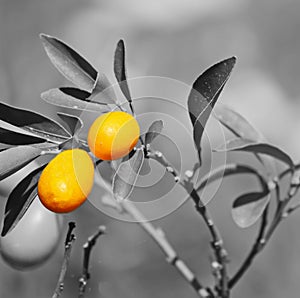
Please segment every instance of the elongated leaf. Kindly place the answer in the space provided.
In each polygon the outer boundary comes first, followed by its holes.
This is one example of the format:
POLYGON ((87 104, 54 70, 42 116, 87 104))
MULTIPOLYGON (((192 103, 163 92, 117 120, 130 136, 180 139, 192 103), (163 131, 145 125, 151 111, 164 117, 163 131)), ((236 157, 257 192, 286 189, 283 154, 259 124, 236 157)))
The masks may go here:
POLYGON ((219 167, 210 172, 202 178, 197 188, 195 189, 198 191, 202 189, 208 185, 208 184, 212 183, 217 180, 231 175, 240 174, 253 174, 257 176, 260 182, 263 179, 261 175, 255 169, 251 167, 246 165, 234 164, 227 164, 227 165, 219 167))
POLYGON ((163 128, 163 121, 161 120, 155 120, 150 126, 145 136, 145 144, 151 144, 156 137, 160 135, 163 128))
POLYGON ((136 181, 143 163, 144 158, 144 154, 142 150, 138 150, 132 158, 125 162, 121 163, 113 178, 112 186, 114 195, 117 200, 124 200, 128 198, 132 192, 136 181))
POLYGON ((215 104, 221 92, 231 73, 236 61, 235 56, 230 58, 222 61, 214 65, 201 74, 193 84, 192 89, 189 95, 188 100, 188 108, 191 121, 194 127, 193 132, 195 145, 198 151, 200 164, 201 162, 201 141, 203 133, 206 123, 215 104))
POLYGON ((90 93, 86 91, 77 88, 69 87, 62 87, 58 89, 65 94, 84 101, 89 102, 97 103, 101 105, 113 104, 116 103, 116 96, 113 97, 114 92, 112 88, 108 88, 99 92, 99 89, 96 95, 96 93, 90 93))
POLYGON ((0 152, 1 152, 10 148, 13 148, 14 146, 15 145, 10 145, 2 143, 0 143, 0 152))
POLYGON ((46 142, 46 140, 42 138, 37 137, 26 134, 24 134, 14 131, 10 130, 0 127, 0 141, 2 144, 13 145, 15 146, 20 145, 28 145, 33 144, 46 142))
POLYGON ((244 228, 248 227, 252 225, 259 219, 266 207, 270 200, 271 194, 268 192, 253 192, 244 194, 239 197, 233 202, 232 211, 232 216, 235 222, 239 227, 244 228))
POLYGON ((272 157, 285 163, 292 168, 294 167, 293 161, 292 160, 289 155, 280 149, 272 145, 265 143, 254 143, 254 142, 250 140, 239 139, 235 139, 229 141, 216 150, 214 150, 218 152, 227 151, 242 151, 263 154, 265 154, 272 157))
POLYGON ((89 102, 90 100, 91 93, 84 90, 78 89, 79 88, 69 87, 62 87, 58 89, 65 94, 81 100, 89 102))
POLYGON ((107 104, 120 104, 112 86, 110 82, 107 77, 103 73, 99 73, 98 76, 96 84, 94 89, 92 92, 91 101, 94 102, 102 103, 107 104))
POLYGON ((58 116, 66 123, 69 129, 70 134, 73 136, 74 136, 76 132, 80 130, 83 126, 83 123, 81 119, 80 118, 73 115, 68 114, 64 113, 58 112, 58 116))
POLYGON ((117 45, 115 52, 114 61, 114 70, 115 76, 119 84, 121 90, 129 103, 133 102, 132 101, 129 88, 127 81, 126 71, 125 60, 125 48, 124 41, 120 40, 117 45))
POLYGON ((30 205, 37 195, 37 185, 39 177, 43 169, 47 165, 44 165, 36 169, 32 172, 19 183, 13 190, 10 194, 7 201, 5 208, 5 212, 4 223, 1 235, 3 237, 15 227, 19 221, 24 215, 28 209, 30 205))
POLYGON ((29 146, 20 146, 16 147, 10 148, 4 151, 0 152, 0 181, 13 174, 32 161, 41 155, 42 150, 39 148, 37 148, 29 146))
POLYGON ((106 104, 102 104, 104 105, 89 102, 88 98, 77 98, 73 97, 74 93, 71 93, 73 95, 70 95, 70 92, 69 88, 58 88, 56 89, 51 89, 42 93, 41 98, 47 102, 54 105, 73 109, 78 110, 82 110, 91 112, 102 113, 109 112, 110 110, 106 104))
POLYGON ((68 79, 75 84, 80 88, 86 90, 90 92, 94 89, 98 74, 96 70, 92 66, 89 62, 68 45, 60 40, 49 35, 41 34, 40 36, 47 54, 54 66, 68 79))
MULTIPOLYGON (((214 116, 228 129, 235 135, 238 137, 250 140, 256 142, 264 142, 265 139, 263 135, 250 124, 245 118, 235 111, 225 105, 217 105, 214 110, 214 116)), ((272 175, 271 170, 275 171, 274 163, 272 157, 264 155, 264 156, 254 153, 255 157, 263 164, 270 176, 272 175)))
POLYGON ((262 141, 264 138, 262 134, 258 131, 241 115, 227 106, 222 104, 222 105, 219 104, 215 107, 213 115, 227 128, 234 134, 238 137, 250 140, 257 142, 258 141, 262 141))
POLYGON ((13 125, 19 127, 36 135, 43 138, 48 138, 55 141, 61 139, 65 139, 70 137, 70 135, 61 125, 54 121, 44 116, 31 111, 14 107, 0 102, 0 120, 4 121, 13 125))

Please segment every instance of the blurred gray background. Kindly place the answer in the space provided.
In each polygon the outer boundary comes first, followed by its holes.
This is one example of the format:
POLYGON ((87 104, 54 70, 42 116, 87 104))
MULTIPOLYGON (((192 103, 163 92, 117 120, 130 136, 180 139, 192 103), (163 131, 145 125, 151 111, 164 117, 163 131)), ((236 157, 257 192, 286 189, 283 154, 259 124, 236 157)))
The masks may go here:
MULTIPOLYGON (((241 0, 182 1, 164 0, 157 1, 133 0, 126 1, 118 0, 105 1, 97 0, 56 0, 50 1, 28 0, 0 0, 0 97, 2 101, 21 107, 31 109, 51 116, 55 116, 55 109, 41 100, 39 96, 41 92, 51 88, 69 85, 48 60, 38 37, 41 32, 56 36, 70 44, 113 80, 112 59, 116 43, 121 37, 126 41, 128 73, 130 77, 143 76, 162 76, 178 80, 189 85, 207 67, 222 59, 236 54, 238 63, 219 101, 230 105, 248 119, 254 126, 262 131, 268 140, 290 153, 295 160, 299 159, 300 143, 298 137, 300 122, 299 114, 300 102, 300 2, 296 0, 263 0, 259 1, 241 0)), ((91 262, 91 279, 86 297, 133 298, 168 297, 196 297, 193 291, 165 261, 164 257, 152 241, 137 225, 115 220, 105 215, 88 202, 78 210, 67 216, 66 220, 75 219, 77 223, 76 233, 77 237, 66 281, 64 297, 76 297, 78 280, 81 270, 82 244, 100 223, 107 225, 108 234, 101 239, 93 252, 91 262)), ((300 236, 299 232, 300 216, 295 214, 279 228, 271 242, 234 290, 232 297, 257 298, 298 297, 300 290, 300 236)), ((209 237, 201 219, 196 215, 191 202, 184 204, 180 209, 153 223, 162 227, 177 250, 204 283, 212 283, 209 261, 210 252, 209 237)), ((221 228, 230 257, 230 272, 233 273, 248 250, 257 226, 242 230, 237 227, 231 218, 230 207, 234 198, 255 185, 244 177, 235 180, 231 178, 225 181, 209 205, 216 222, 221 228)), ((57 280, 63 253, 63 242, 50 261, 40 268, 30 272, 17 272, 0 261, 0 297, 51 297, 57 280)), ((243 155, 230 155, 229 160, 241 159, 253 163, 253 158, 243 155)), ((172 146, 165 141, 164 146, 176 166, 176 156, 172 157, 172 146)), ((178 135, 178 142, 185 142, 185 135, 178 135)), ((148 107, 146 103, 140 110, 146 112, 148 107)), ((182 121, 188 121, 187 114, 182 116, 182 121)), ((4 197, 1 203, 1 215, 4 207, 4 197)), ((143 200, 152 196, 148 193, 143 200)), ((188 162, 192 164, 192 157, 188 162)))

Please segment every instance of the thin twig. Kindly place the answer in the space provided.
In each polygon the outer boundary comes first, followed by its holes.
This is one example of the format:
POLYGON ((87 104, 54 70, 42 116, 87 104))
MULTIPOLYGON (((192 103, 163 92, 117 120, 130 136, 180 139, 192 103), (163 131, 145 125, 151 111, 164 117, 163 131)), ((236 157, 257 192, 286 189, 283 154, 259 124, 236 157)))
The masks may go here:
POLYGON ((218 266, 220 275, 219 285, 217 286, 217 290, 219 294, 222 298, 226 298, 229 297, 228 279, 227 268, 228 257, 227 252, 224 247, 223 241, 219 231, 214 223, 208 210, 201 200, 197 192, 193 189, 190 195, 195 203, 195 207, 198 212, 202 217, 208 228, 212 238, 211 245, 215 254, 216 260, 220 266, 218 266))
POLYGON ((98 229, 93 235, 89 237, 87 242, 83 245, 84 254, 83 261, 83 265, 82 274, 79 280, 79 292, 78 296, 79 298, 83 298, 85 294, 86 287, 89 279, 90 279, 89 266, 90 256, 92 249, 96 243, 97 240, 99 236, 103 235, 105 233, 106 227, 104 226, 99 226, 98 229))
POLYGON ((167 169, 165 170, 174 176, 175 183, 176 182, 177 184, 177 182, 183 185, 183 182, 181 182, 179 174, 177 171, 170 163, 160 151, 154 151, 154 152, 149 149, 148 152, 147 157, 157 161, 158 162, 164 167, 167 169))
POLYGON ((106 200, 102 200, 102 203, 120 213, 128 214, 154 241, 159 247, 165 255, 167 261, 170 265, 174 266, 181 275, 192 287, 196 292, 200 298, 216 298, 212 292, 209 288, 205 288, 198 280, 194 274, 185 263, 178 255, 174 249, 168 241, 163 231, 159 228, 155 228, 144 216, 130 201, 126 200, 120 201, 114 200, 112 193, 109 199, 107 195, 103 198, 106 200))
POLYGON ((177 171, 169 162, 164 156, 161 152, 157 151, 154 152, 150 151, 148 153, 148 157, 155 160, 165 167, 167 171, 171 173, 174 177, 175 182, 180 184, 187 192, 194 201, 196 210, 202 217, 207 226, 212 238, 211 244, 215 255, 216 261, 221 265, 219 266, 220 276, 219 284, 217 287, 218 294, 223 298, 229 297, 228 281, 227 266, 227 253, 224 247, 223 241, 220 233, 214 223, 209 212, 206 207, 202 202, 197 192, 194 188, 193 184, 189 181, 182 181, 177 171))
POLYGON ((174 249, 168 241, 163 231, 159 228, 155 228, 131 202, 126 200, 120 202, 121 205, 124 211, 132 217, 148 234, 156 243, 160 248, 165 255, 168 263, 175 267, 184 278, 185 278, 198 294, 199 297, 214 298, 213 294, 210 290, 203 287, 197 279, 193 272, 191 271, 185 263, 178 255, 174 249))
POLYGON ((56 298, 60 297, 63 291, 64 287, 64 281, 67 270, 72 248, 72 245, 75 240, 76 239, 74 234, 72 233, 74 229, 76 226, 74 222, 69 222, 69 227, 65 241, 65 248, 64 257, 59 277, 56 288, 52 297, 52 298, 56 298))
POLYGON ((272 182, 274 183, 275 187, 275 192, 277 204, 277 207, 280 203, 280 189, 279 180, 276 178, 274 178, 272 182))
POLYGON ((293 212, 300 208, 300 204, 298 204, 300 203, 296 204, 293 206, 289 207, 283 215, 285 217, 289 215, 293 212))

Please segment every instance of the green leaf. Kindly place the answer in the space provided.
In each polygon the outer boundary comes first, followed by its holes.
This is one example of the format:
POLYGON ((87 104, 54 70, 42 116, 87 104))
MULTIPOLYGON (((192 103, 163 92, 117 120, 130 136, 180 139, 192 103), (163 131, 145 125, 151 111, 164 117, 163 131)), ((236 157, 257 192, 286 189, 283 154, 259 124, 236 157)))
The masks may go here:
POLYGON ((233 202, 232 211, 232 215, 233 219, 238 226, 242 228, 246 228, 254 224, 261 216, 263 212, 267 206, 270 200, 271 194, 268 192, 262 191, 264 192, 253 192, 244 194, 239 197, 233 202))
POLYGON ((46 138, 55 141, 63 139, 63 140, 70 137, 70 135, 61 125, 54 121, 44 116, 31 111, 14 107, 0 102, 0 120, 21 128, 34 134, 42 138, 46 138))
POLYGON ((131 103, 132 101, 129 88, 127 81, 126 71, 125 60, 125 48, 124 41, 120 40, 117 45, 115 52, 114 61, 114 70, 115 76, 119 84, 120 88, 128 102, 131 103))
MULTIPOLYGON (((55 89, 51 89, 42 93, 41 98, 45 101, 53 105, 69 108, 77 110, 93 112, 100 113, 105 113, 110 111, 109 107, 105 104, 93 103, 88 100, 90 99, 80 96, 85 94, 76 93, 77 98, 73 97, 75 94, 71 88, 57 88, 55 89)), ((89 96, 91 94, 87 93, 89 96)))
POLYGON ((83 127, 83 123, 81 119, 80 118, 73 115, 67 114, 65 113, 57 112, 57 114, 67 125, 69 129, 68 129, 71 135, 73 136, 83 127))
POLYGON ((292 168, 294 168, 294 165, 292 160, 289 155, 277 147, 274 146, 270 144, 264 143, 257 143, 250 140, 239 139, 229 140, 228 142, 217 149, 215 151, 219 152, 228 151, 241 151, 250 152, 258 154, 265 154, 272 157, 285 163, 292 168))
POLYGON ((161 120, 155 120, 150 126, 145 136, 145 144, 151 144, 156 137, 160 135, 163 128, 163 121, 161 120))
POLYGON ((82 89, 92 92, 95 86, 98 75, 97 71, 94 69, 90 63, 73 49, 62 41, 54 37, 44 34, 40 34, 45 50, 48 56, 55 67, 69 80, 82 89))
POLYGON ((227 106, 218 104, 215 108, 214 111, 213 115, 228 129, 235 135, 238 137, 254 141, 256 142, 261 141, 264 139, 263 135, 259 132, 242 116, 238 113, 227 106))
POLYGON ((0 152, 0 181, 13 174, 34 160, 41 155, 42 151, 40 148, 37 148, 29 146, 20 146, 16 147, 10 148, 4 151, 0 152))
POLYGON ((238 174, 253 174, 257 176, 260 182, 263 178, 259 172, 253 168, 247 165, 235 164, 227 164, 227 165, 219 167, 210 172, 203 177, 200 182, 196 189, 198 191, 202 189, 208 185, 209 184, 219 179, 221 179, 227 176, 238 174))
POLYGON ((27 145, 41 143, 46 142, 46 140, 38 137, 20 133, 15 131, 10 130, 0 127, 0 143, 10 145, 16 146, 19 145, 27 145))
POLYGON ((121 163, 116 172, 113 178, 112 186, 114 195, 116 199, 120 201, 128 198, 132 192, 135 184, 143 163, 144 158, 144 154, 142 150, 138 150, 132 158, 125 162, 121 163))
POLYGON ((3 227, 1 235, 3 237, 15 227, 19 221, 24 215, 28 209, 30 205, 37 196, 37 186, 39 177, 42 171, 46 165, 43 165, 32 172, 26 177, 21 181, 18 184, 9 195, 5 208, 5 214, 3 227))
POLYGON ((201 164, 201 141, 205 126, 212 110, 221 92, 231 73, 236 61, 236 57, 232 57, 216 64, 211 67, 198 77, 196 81, 194 82, 188 98, 188 108, 191 121, 194 127, 193 129, 193 133, 195 145, 198 151, 199 159, 201 164))

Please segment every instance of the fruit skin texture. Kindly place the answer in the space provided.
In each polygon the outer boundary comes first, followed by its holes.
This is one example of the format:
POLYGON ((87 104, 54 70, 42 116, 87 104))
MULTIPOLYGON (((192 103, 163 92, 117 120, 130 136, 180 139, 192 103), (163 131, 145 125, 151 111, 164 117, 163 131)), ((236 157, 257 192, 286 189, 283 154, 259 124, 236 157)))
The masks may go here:
POLYGON ((38 195, 43 205, 50 210, 57 213, 65 213, 73 211, 85 202, 92 189, 94 181, 94 165, 91 158, 86 151, 79 149, 69 149, 71 150, 66 150, 60 153, 50 161, 41 174, 38 184, 38 195))
POLYGON ((113 112, 106 113, 97 118, 93 123, 89 129, 88 138, 88 144, 91 151, 97 158, 104 160, 113 160, 121 158, 129 154, 136 144, 137 144, 140 133, 139 124, 133 116, 123 111, 111 111, 113 112))
POLYGON ((36 197, 26 213, 21 219, 15 228, 4 237, 0 237, 0 252, 3 259, 10 267, 20 270, 28 270, 33 269, 46 262, 53 254, 61 239, 63 220, 60 216, 49 211, 42 205, 37 197, 36 197))

